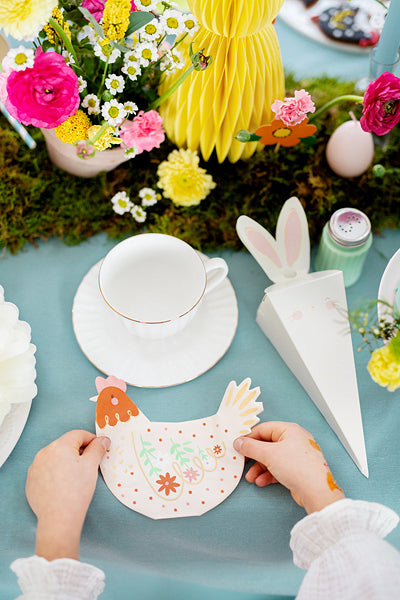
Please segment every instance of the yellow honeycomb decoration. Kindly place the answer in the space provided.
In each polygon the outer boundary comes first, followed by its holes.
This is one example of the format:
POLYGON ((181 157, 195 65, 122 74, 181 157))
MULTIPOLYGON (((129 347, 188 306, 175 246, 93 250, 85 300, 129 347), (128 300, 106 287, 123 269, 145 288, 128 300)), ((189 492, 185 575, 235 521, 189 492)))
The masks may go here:
MULTIPOLYGON (((257 148, 257 142, 241 143, 233 138, 241 128, 252 132, 261 124, 268 124, 275 118, 270 106, 277 99, 282 99, 284 94, 284 77, 279 45, 273 23, 282 5, 284 0, 186 0, 201 27, 189 41, 184 40, 179 47, 184 56, 188 55, 189 43, 193 41, 193 52, 204 49, 204 55, 212 55, 212 63, 205 71, 192 73, 171 97, 160 106, 160 113, 164 120, 164 125, 168 138, 178 146, 200 151, 204 159, 208 160, 215 148, 218 161, 222 162, 227 158, 231 163, 250 157, 257 148)), ((182 72, 177 71, 166 78, 159 90, 160 94, 164 93, 177 79, 182 72)), ((192 64, 188 56, 186 68, 192 64)))

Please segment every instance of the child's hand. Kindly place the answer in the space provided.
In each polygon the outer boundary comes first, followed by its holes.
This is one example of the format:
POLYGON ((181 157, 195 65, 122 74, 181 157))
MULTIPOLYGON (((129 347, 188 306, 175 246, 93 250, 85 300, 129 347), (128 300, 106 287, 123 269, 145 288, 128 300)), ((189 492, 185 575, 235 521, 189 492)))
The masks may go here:
POLYGON ((79 541, 84 520, 96 486, 99 464, 110 442, 108 438, 96 436, 88 431, 75 430, 67 433, 38 452, 28 472, 26 487, 26 495, 29 503, 38 520, 36 543, 36 554, 51 560, 55 558, 79 558, 79 541))
POLYGON ((243 455, 256 461, 250 468, 246 476, 246 480, 259 486, 264 486, 274 483, 280 483, 289 489, 295 501, 309 513, 320 510, 325 506, 345 497, 342 491, 337 485, 332 475, 321 451, 311 434, 295 423, 277 422, 267 422, 256 425, 248 436, 239 438, 234 443, 235 449, 243 455))

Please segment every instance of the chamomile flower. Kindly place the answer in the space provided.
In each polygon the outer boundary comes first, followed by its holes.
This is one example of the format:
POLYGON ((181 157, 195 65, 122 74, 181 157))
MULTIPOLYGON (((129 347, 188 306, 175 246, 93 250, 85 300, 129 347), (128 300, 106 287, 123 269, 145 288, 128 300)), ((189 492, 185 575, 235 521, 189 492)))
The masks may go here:
POLYGON ((115 95, 122 92, 125 86, 125 82, 123 77, 119 75, 112 74, 105 79, 105 85, 112 95, 115 95))
POLYGON ((183 21, 183 16, 181 12, 177 10, 171 9, 167 9, 160 17, 160 21, 166 34, 177 35, 185 33, 185 29, 183 21))
POLYGON ((109 64, 113 64, 121 55, 121 51, 118 49, 113 47, 109 44, 106 43, 101 45, 98 41, 93 47, 95 55, 99 57, 103 62, 107 62, 107 59, 109 64))
POLYGON ((143 42, 135 45, 134 51, 138 59, 141 66, 146 67, 152 62, 156 61, 158 58, 157 48, 152 44, 148 42, 143 42))
POLYGON ((142 206, 152 206, 152 205, 156 204, 160 196, 160 194, 159 194, 151 188, 145 187, 146 188, 142 188, 139 192, 139 196, 141 199, 142 206))
POLYGON ((173 70, 180 69, 184 67, 185 65, 185 60, 181 52, 175 48, 171 50, 170 55, 170 61, 173 68, 173 70))
POLYGON ((138 111, 138 107, 135 102, 128 101, 124 103, 123 106, 127 114, 133 114, 137 112, 138 111))
POLYGON ((134 205, 130 200, 128 194, 124 191, 116 193, 111 200, 113 208, 116 213, 121 215, 127 213, 125 212, 130 212, 134 205))
POLYGON ((9 50, 7 54, 7 62, 10 67, 14 70, 19 71, 25 70, 27 68, 32 68, 34 63, 34 50, 23 46, 18 46, 20 47, 9 50))
POLYGON ((140 40, 155 41, 160 38, 164 34, 163 30, 159 21, 154 19, 148 23, 140 29, 140 40))
POLYGON ((123 67, 121 68, 121 72, 125 74, 131 81, 135 81, 140 76, 141 72, 140 66, 138 62, 136 64, 132 62, 127 62, 129 63, 125 63, 123 67))
POLYGON ((88 114, 92 114, 96 115, 100 113, 100 102, 98 98, 95 94, 88 94, 82 101, 82 107, 87 109, 88 114))
POLYGON ((130 211, 133 217, 137 222, 141 223, 145 222, 147 215, 146 211, 140 206, 134 204, 130 211))
MULTIPOLYGON (((123 60, 124 58, 124 64, 138 64, 138 59, 133 49, 129 51, 124 53, 123 60)), ((135 44, 137 43, 136 41, 135 44)))
POLYGON ((183 14, 182 16, 184 28, 187 33, 193 34, 199 29, 199 25, 197 20, 193 15, 189 13, 190 14, 183 14))
POLYGON ((64 59, 66 64, 70 66, 76 63, 73 57, 67 50, 63 50, 62 53, 62 55, 64 59))
POLYGON ((78 77, 79 87, 79 93, 80 93, 87 88, 87 84, 86 80, 84 80, 82 76, 80 76, 78 77))
POLYGON ((152 12, 157 12, 157 1, 151 0, 135 0, 135 5, 137 9, 137 10, 141 11, 152 12))
POLYGON ((124 108, 123 104, 119 103, 115 98, 110 101, 104 103, 101 109, 102 116, 106 120, 108 124, 116 127, 120 125, 126 116, 127 114, 124 108))

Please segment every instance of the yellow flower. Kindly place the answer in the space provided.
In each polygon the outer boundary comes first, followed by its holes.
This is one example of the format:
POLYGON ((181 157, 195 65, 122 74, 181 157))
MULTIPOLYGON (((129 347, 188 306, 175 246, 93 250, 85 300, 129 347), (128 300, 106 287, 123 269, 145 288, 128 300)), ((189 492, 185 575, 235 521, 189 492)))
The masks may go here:
POLYGON ((6 35, 9 35, 17 39, 33 39, 48 21, 52 14, 53 9, 58 5, 58 0, 8 0, 0 2, 0 28, 3 28, 6 35))
MULTIPOLYGON (((69 39, 71 40, 71 36, 70 29, 68 23, 64 21, 63 15, 57 6, 52 12, 52 16, 63 29, 69 39)), ((52 26, 47 23, 44 27, 44 29, 51 44, 55 45, 56 39, 56 35, 58 40, 61 40, 60 35, 56 32, 52 26)))
POLYGON ((394 391, 400 387, 400 362, 397 361, 389 344, 373 351, 369 362, 367 368, 373 380, 383 387, 387 387, 388 391, 394 391))
MULTIPOLYGON (((102 151, 108 148, 112 147, 112 144, 120 144, 121 140, 119 138, 112 136, 115 132, 115 128, 111 126, 107 128, 97 141, 93 143, 94 149, 102 151)), ((94 125, 89 128, 88 133, 88 138, 90 139, 94 137, 101 127, 100 125, 94 125)))
POLYGON ((103 14, 103 22, 102 26, 104 34, 111 40, 118 40, 123 39, 128 28, 129 24, 129 17, 131 8, 131 4, 130 0, 107 0, 103 14))
POLYGON ((198 166, 199 158, 198 153, 190 150, 178 149, 180 150, 173 150, 169 155, 167 161, 163 161, 158 167, 157 174, 159 178, 158 187, 163 189, 164 196, 171 199, 175 205, 186 206, 198 205, 209 193, 216 185, 211 176, 203 169, 198 166))
POLYGON ((88 131, 91 125, 89 118, 82 110, 78 110, 75 114, 71 116, 59 126, 55 128, 55 134, 61 141, 68 144, 72 144, 77 141, 87 139, 88 135, 88 131))

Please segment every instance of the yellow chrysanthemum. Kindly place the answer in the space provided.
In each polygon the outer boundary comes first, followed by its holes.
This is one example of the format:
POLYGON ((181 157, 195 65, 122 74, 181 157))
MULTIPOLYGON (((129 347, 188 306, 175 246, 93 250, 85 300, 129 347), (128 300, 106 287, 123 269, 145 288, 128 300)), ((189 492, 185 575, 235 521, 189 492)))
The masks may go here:
POLYGON ((91 125, 89 118, 82 110, 78 110, 75 114, 71 116, 65 121, 57 127, 55 129, 56 136, 63 142, 68 144, 72 144, 77 141, 87 139, 89 129, 91 125))
POLYGON ((181 206, 189 206, 198 205, 209 193, 216 185, 211 176, 207 174, 206 170, 198 166, 199 160, 198 153, 189 149, 173 150, 169 155, 167 161, 163 161, 158 167, 157 174, 159 178, 158 187, 163 189, 164 196, 172 200, 174 204, 181 206))
MULTIPOLYGON (((71 36, 70 29, 68 23, 64 21, 63 15, 58 7, 55 7, 52 13, 52 16, 55 20, 63 29, 69 39, 71 40, 71 36)), ((55 30, 52 26, 47 23, 44 27, 44 29, 51 44, 55 45, 56 39, 61 40, 60 36, 55 30)))
POLYGON ((103 22, 102 26, 105 36, 112 40, 118 40, 123 39, 128 28, 129 24, 129 17, 131 9, 131 4, 130 0, 107 0, 103 14, 103 22))
POLYGON ((48 21, 52 14, 53 9, 58 5, 58 0, 9 0, 0 2, 0 28, 3 28, 5 34, 13 37, 17 39, 33 39, 48 21))
MULTIPOLYGON (((113 144, 120 144, 121 140, 118 138, 113 136, 115 129, 114 127, 110 126, 104 132, 97 141, 93 143, 94 149, 102 151, 108 148, 112 147, 113 144)), ((88 133, 88 138, 90 139, 94 137, 101 127, 100 125, 94 125, 89 128, 88 133)))
POLYGON ((373 380, 383 387, 387 387, 388 391, 394 391, 400 387, 400 362, 397 361, 389 345, 387 345, 373 351, 369 362, 367 368, 373 380))

